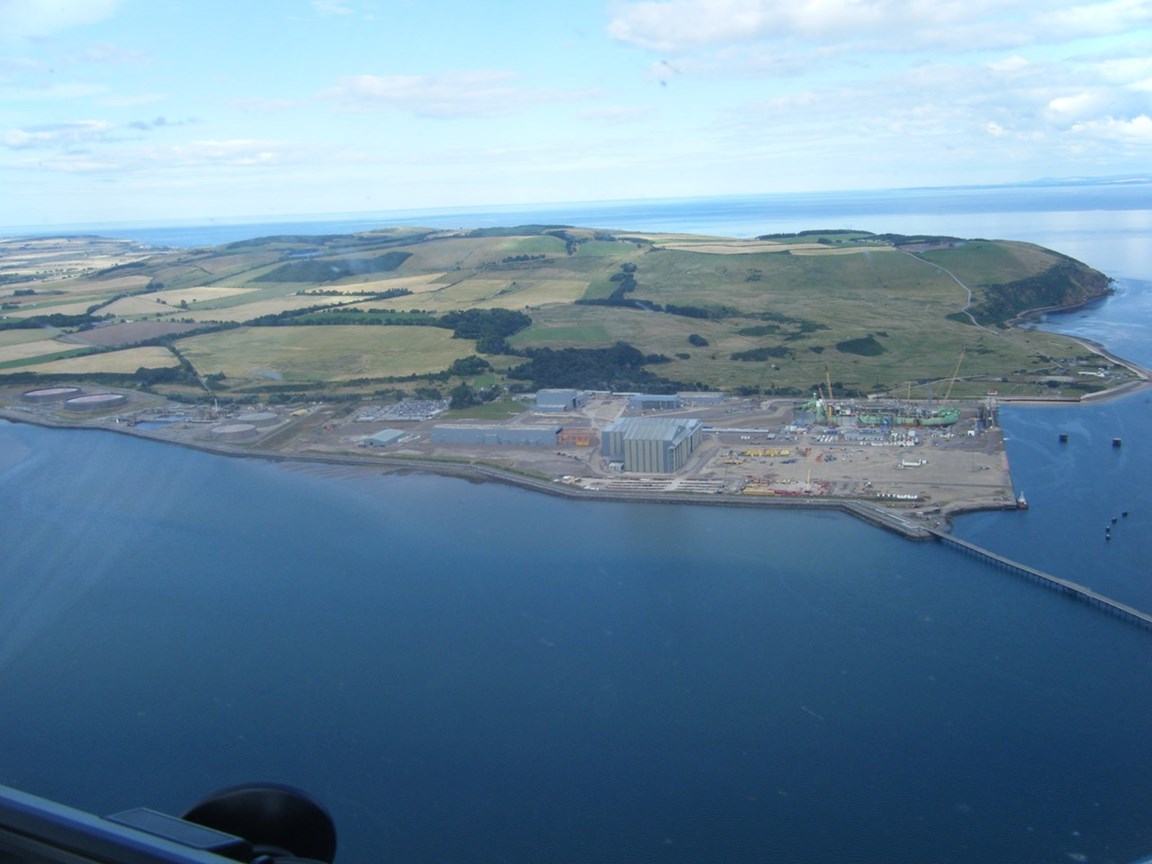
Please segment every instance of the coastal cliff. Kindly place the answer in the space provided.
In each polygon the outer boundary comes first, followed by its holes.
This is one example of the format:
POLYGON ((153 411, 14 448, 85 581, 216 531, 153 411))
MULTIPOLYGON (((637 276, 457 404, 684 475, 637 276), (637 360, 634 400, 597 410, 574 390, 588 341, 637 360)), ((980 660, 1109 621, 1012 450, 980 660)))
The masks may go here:
POLYGON ((978 299, 969 310, 979 323, 989 325, 1005 325, 1027 312, 1040 309, 1073 308, 1111 294, 1111 279, 1104 274, 1070 258, 1060 256, 1060 260, 1043 272, 1009 282, 980 285, 977 291, 978 299))

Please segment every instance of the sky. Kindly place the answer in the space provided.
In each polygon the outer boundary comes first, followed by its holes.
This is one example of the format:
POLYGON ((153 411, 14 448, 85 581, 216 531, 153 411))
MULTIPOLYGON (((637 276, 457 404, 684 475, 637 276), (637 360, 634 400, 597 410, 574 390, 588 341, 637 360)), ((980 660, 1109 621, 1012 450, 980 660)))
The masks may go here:
POLYGON ((480 206, 1010 183, 1044 178, 1146 176, 1152 167, 1152 0, 635 0, 553 3, 500 0, 0 0, 0 227, 307 216, 480 206))

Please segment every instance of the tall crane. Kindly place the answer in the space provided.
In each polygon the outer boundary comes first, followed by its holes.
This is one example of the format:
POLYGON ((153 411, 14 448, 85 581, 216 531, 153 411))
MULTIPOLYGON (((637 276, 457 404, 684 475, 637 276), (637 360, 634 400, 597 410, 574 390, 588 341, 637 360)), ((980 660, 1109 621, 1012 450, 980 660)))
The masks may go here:
POLYGON ((832 419, 832 373, 828 371, 828 364, 824 363, 824 379, 828 386, 828 399, 824 404, 824 411, 828 418, 828 426, 835 426, 835 420, 832 419))
POLYGON ((827 398, 825 401, 825 411, 828 425, 832 426, 836 425, 833 416, 833 411, 831 402, 832 398, 832 387, 830 379, 830 373, 827 364, 825 364, 825 374, 827 386, 827 398))
POLYGON ((947 389, 943 398, 946 402, 950 395, 957 378, 958 373, 965 356, 966 348, 962 348, 958 360, 954 369, 947 389))

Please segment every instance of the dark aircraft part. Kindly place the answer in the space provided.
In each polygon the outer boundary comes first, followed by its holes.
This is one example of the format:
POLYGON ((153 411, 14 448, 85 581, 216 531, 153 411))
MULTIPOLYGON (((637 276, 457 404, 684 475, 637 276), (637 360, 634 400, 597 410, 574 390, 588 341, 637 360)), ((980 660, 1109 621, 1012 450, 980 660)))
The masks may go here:
POLYGON ((324 808, 296 789, 274 785, 251 785, 222 790, 195 805, 184 819, 145 808, 136 808, 102 818, 0 784, 0 864, 226 864, 238 861, 247 864, 332 864, 337 844, 332 819, 324 808))
POLYGON ((286 786, 271 784, 255 784, 227 788, 210 795, 190 808, 182 817, 186 821, 244 838, 253 845, 256 855, 251 862, 286 864, 293 862, 322 862, 332 864, 336 850, 336 833, 334 823, 326 809, 299 790, 286 786))

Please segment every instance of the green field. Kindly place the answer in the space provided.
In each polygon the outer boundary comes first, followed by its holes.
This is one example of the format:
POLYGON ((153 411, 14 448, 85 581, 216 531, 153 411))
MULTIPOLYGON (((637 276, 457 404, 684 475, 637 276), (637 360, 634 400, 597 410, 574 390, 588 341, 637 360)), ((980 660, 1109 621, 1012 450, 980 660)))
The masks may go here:
POLYGON ((230 384, 243 381, 322 382, 404 375, 425 375, 446 369, 455 360, 472 354, 475 347, 465 340, 454 340, 450 331, 427 327, 385 327, 324 326, 314 327, 241 328, 178 340, 177 347, 201 375, 224 373, 230 384))

